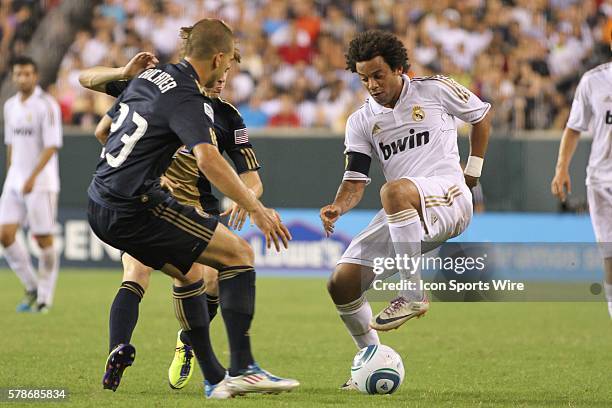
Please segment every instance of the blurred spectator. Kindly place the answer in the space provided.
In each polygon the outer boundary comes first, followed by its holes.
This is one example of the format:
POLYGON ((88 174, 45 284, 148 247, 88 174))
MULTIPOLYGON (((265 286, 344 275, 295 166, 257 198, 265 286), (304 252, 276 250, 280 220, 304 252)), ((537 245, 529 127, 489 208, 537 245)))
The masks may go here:
MULTIPOLYGON (((73 79, 79 68, 100 64, 120 66, 141 49, 156 53, 163 62, 177 59, 178 29, 205 16, 223 18, 236 30, 243 63, 233 70, 225 94, 229 101, 239 106, 249 127, 276 126, 323 127, 341 132, 348 114, 363 102, 364 93, 358 78, 345 70, 344 56, 349 41, 356 32, 376 28, 394 31, 405 42, 412 65, 410 75, 422 76, 442 74, 451 76, 493 105, 493 124, 497 134, 526 129, 554 129, 562 127, 579 77, 585 70, 610 59, 610 33, 612 29, 612 0, 468 0, 356 0, 352 1, 294 0, 102 0, 94 11, 94 18, 86 30, 79 32, 60 69, 57 89, 66 120, 83 122, 104 113, 111 101, 103 96, 96 96, 93 103, 83 98, 84 92, 73 79)), ((3 54, 19 52, 25 48, 40 14, 35 7, 22 5, 38 2, 10 2, 0 1, 0 44, 3 54)), ((0 58, 0 71, 5 61, 0 58)))
POLYGON ((273 127, 300 127, 300 119, 298 115, 297 115, 295 103, 292 96, 289 94, 283 94, 280 98, 280 104, 279 111, 269 119, 268 126, 273 127))

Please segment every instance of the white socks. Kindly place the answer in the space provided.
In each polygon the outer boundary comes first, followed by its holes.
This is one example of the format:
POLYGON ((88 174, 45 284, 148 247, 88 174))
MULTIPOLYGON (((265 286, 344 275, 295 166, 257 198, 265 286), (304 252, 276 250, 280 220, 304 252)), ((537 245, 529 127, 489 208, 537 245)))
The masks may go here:
POLYGON ((605 295, 608 302, 608 309, 610 317, 612 318, 612 284, 605 282, 604 281, 604 285, 605 295))
POLYGON ((419 288, 421 277, 420 269, 421 255, 421 243, 423 236, 423 231, 417 210, 413 209, 408 209, 392 214, 387 214, 388 225, 391 238, 396 255, 399 255, 402 263, 408 258, 409 269, 400 268, 399 273, 402 281, 406 281, 415 282, 417 288, 414 291, 404 290, 399 291, 399 295, 411 301, 421 301, 424 295, 422 290, 419 288))
POLYGON ((340 316, 356 344, 359 349, 372 345, 376 345, 380 344, 377 332, 368 326, 372 317, 372 311, 370 306, 364 295, 354 301, 343 305, 335 305, 340 316))
POLYGON ((40 249, 39 264, 38 270, 39 276, 37 303, 51 306, 58 276, 59 266, 59 258, 54 246, 40 249))
POLYGON ((19 240, 15 240, 10 246, 4 248, 4 256, 9 266, 16 274, 21 281, 27 291, 33 291, 37 289, 37 278, 34 272, 29 252, 27 250, 20 242, 19 240))

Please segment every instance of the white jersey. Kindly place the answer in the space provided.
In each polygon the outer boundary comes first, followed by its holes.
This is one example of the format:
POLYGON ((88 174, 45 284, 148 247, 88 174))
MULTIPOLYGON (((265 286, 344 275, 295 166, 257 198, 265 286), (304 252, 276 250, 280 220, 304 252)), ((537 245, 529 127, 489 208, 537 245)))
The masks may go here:
POLYGON ((599 66, 585 73, 581 79, 576 91, 572 105, 567 127, 576 131, 583 132, 592 131, 593 139, 587 170, 586 184, 612 184, 612 62, 599 66))
MULTIPOLYGON (((25 182, 29 178, 39 161, 40 155, 43 149, 49 147, 62 147, 62 136, 61 117, 59 105, 52 97, 37 86, 31 96, 23 102, 19 93, 8 99, 4 106, 4 132, 5 144, 11 146, 11 164, 5 182, 5 189, 14 189, 20 192, 25 182)), ((59 192, 60 185, 57 153, 54 154, 37 177, 33 191, 59 192)))
MULTIPOLYGON (((370 97, 363 106, 351 115, 347 121, 345 140, 345 153, 358 152, 372 157, 377 155, 387 181, 397 180, 404 177, 424 177, 443 176, 459 183, 465 183, 460 164, 457 143, 457 130, 454 117, 473 124, 482 120, 490 108, 490 104, 484 102, 464 87, 448 77, 438 75, 430 77, 410 79, 403 75, 404 84, 400 97, 393 109, 381 106, 370 97)), ((365 175, 352 171, 346 171, 343 180, 369 180, 365 175)))

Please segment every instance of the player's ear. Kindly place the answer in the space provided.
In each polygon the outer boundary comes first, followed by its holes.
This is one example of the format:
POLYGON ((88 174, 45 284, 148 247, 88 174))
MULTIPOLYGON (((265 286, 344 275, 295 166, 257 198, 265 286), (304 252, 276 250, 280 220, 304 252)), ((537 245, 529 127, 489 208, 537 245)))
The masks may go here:
POLYGON ((222 61, 224 53, 220 52, 214 55, 212 61, 212 65, 213 69, 217 69, 222 63, 222 61))

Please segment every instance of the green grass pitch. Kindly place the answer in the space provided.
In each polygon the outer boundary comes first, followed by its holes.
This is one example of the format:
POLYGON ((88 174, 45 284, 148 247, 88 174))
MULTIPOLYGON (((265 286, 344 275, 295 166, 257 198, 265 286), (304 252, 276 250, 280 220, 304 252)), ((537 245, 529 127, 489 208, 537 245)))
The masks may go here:
MULTIPOLYGON (((426 318, 409 322, 399 330, 381 335, 382 342, 396 349, 404 359, 406 378, 398 392, 391 396, 369 396, 336 389, 349 376, 351 359, 356 351, 326 294, 325 280, 316 278, 259 278, 256 316, 252 330, 252 340, 256 358, 264 368, 280 375, 298 378, 303 385, 296 391, 286 395, 246 396, 227 401, 204 401, 199 370, 185 389, 178 391, 168 388, 166 371, 173 354, 177 328, 170 297, 170 280, 157 272, 141 305, 140 320, 132 341, 138 350, 135 365, 127 370, 117 393, 102 390, 101 379, 107 349, 108 309, 121 279, 120 271, 86 271, 62 270, 59 280, 55 306, 49 315, 17 314, 13 309, 23 294, 16 277, 7 271, 0 271, 0 388, 42 388, 63 387, 69 389, 70 401, 46 406, 186 407, 217 406, 282 406, 471 407, 480 406, 587 407, 612 407, 612 325, 604 303, 434 303, 426 318)), ((213 340, 220 359, 226 363, 228 358, 224 328, 219 317, 212 324, 213 340)), ((383 304, 373 304, 377 311, 383 304)))

